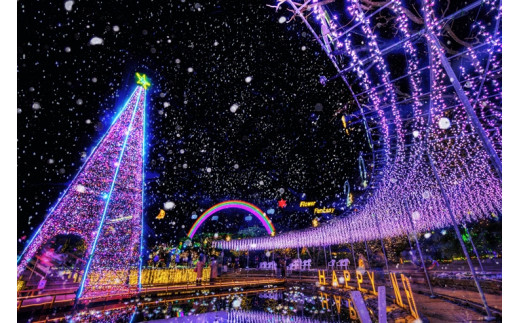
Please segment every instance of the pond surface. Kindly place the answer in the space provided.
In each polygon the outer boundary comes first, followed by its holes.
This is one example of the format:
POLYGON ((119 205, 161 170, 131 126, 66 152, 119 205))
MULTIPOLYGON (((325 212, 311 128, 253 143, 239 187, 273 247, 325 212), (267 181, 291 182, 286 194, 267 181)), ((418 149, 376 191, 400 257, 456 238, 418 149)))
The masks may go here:
MULTIPOLYGON (((96 310, 88 310, 78 313, 73 317, 67 317, 67 321, 76 322, 184 322, 327 322, 358 322, 356 312, 347 293, 333 293, 329 290, 309 284, 302 284, 283 287, 267 286, 263 289, 245 290, 239 287, 218 291, 203 290, 197 293, 188 295, 182 299, 177 295, 174 299, 156 297, 131 300, 118 308, 106 309, 102 311, 96 310)), ((364 294, 364 299, 373 319, 377 319, 377 296, 364 294)), ((406 315, 400 308, 394 308, 394 315, 406 315)))

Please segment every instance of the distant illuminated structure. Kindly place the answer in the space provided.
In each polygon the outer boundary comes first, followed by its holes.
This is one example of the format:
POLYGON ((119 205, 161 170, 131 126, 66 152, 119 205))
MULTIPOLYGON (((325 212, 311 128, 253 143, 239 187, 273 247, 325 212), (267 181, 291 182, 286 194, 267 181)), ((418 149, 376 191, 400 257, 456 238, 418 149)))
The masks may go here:
POLYGON ((269 235, 274 236, 275 230, 270 219, 266 215, 263 211, 256 206, 250 203, 244 201, 236 200, 229 200, 217 204, 213 206, 204 212, 195 222, 188 233, 188 237, 192 240, 196 232, 204 222, 208 219, 214 214, 222 210, 227 209, 241 209, 248 212, 258 218, 262 223, 269 235))
POLYGON ((108 130, 93 151, 78 173, 37 230, 18 259, 18 278, 22 274, 28 264, 37 254, 47 242, 57 235, 76 235, 82 238, 86 244, 85 265, 76 298, 102 294, 111 294, 135 291, 140 287, 140 280, 143 216, 143 174, 146 91, 150 84, 145 75, 136 73, 137 85, 108 130))

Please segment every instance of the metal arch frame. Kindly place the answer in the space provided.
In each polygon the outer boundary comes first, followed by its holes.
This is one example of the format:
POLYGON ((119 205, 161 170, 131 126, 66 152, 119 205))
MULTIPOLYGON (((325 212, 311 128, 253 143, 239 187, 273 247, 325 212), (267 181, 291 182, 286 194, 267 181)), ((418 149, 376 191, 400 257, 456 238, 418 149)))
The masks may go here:
MULTIPOLYGON (((367 183, 367 188, 372 188, 373 190, 377 189, 380 177, 373 176, 376 170, 381 170, 385 168, 389 161, 390 157, 389 155, 385 155, 381 158, 377 157, 375 153, 376 149, 376 143, 373 139, 372 132, 373 128, 369 128, 365 111, 363 106, 356 95, 349 82, 341 71, 333 55, 328 52, 320 37, 316 33, 305 17, 292 0, 285 1, 290 5, 302 20, 331 61, 333 65, 338 72, 338 74, 346 84, 348 89, 353 97, 361 113, 364 125, 366 130, 368 142, 371 150, 373 168, 367 183)), ((371 190, 367 189, 363 195, 362 195, 360 200, 363 200, 363 197, 371 190)), ((385 145, 378 140, 377 144, 378 146, 385 145)))
MULTIPOLYGON (((453 57, 447 58, 445 54, 441 53, 440 58, 444 69, 450 78, 453 87, 459 99, 462 103, 471 122, 485 149, 491 160, 492 164, 500 179, 502 178, 502 169, 501 160, 477 117, 474 109, 464 91, 449 61, 453 57)), ((305 24, 332 62, 338 73, 346 84, 361 112, 366 129, 370 145, 372 149, 372 159, 375 165, 378 161, 374 152, 375 146, 371 131, 373 128, 369 128, 364 108, 360 103, 357 95, 353 90, 350 84, 344 74, 352 70, 352 66, 342 70, 339 67, 333 55, 329 53, 321 40, 297 6, 290 0, 286 0, 295 11, 305 24)), ((428 35, 433 41, 436 46, 441 46, 437 36, 433 34, 425 24, 424 28, 414 34, 399 41, 380 50, 382 56, 397 48, 404 42, 428 35)), ((463 8, 458 10, 452 14, 443 18, 438 21, 440 23, 460 17, 464 15, 469 11, 483 4, 483 0, 477 0, 463 8)), ((347 30, 334 38, 335 41, 347 33, 361 24, 361 22, 357 22, 347 30)), ((386 4, 365 17, 369 18, 385 8, 390 4, 386 4)), ((477 103, 484 83, 485 75, 478 90, 477 103)), ((374 55, 372 55, 361 62, 364 64, 374 59, 374 55)), ((500 20, 498 20, 495 27, 495 34, 497 32, 500 20)), ((486 68, 486 74, 489 68, 489 58, 486 68)), ((388 161, 385 157, 383 164, 386 165, 388 161)), ((430 47, 427 52, 430 56, 430 47)), ((428 46, 432 45, 428 41, 428 46)), ((391 84, 395 81, 391 79, 391 84)), ((431 67, 431 58, 429 64, 431 67)))
MULTIPOLYGON (((333 56, 327 51, 326 47, 321 40, 307 20, 306 18, 296 6, 292 0, 285 1, 291 5, 291 6, 302 20, 320 45, 323 50, 327 55, 332 62, 338 73, 341 73, 341 70, 338 65, 333 56)), ((340 75, 343 80, 347 86, 354 99, 360 110, 364 122, 368 137, 369 144, 373 151, 374 149, 374 142, 372 138, 372 135, 365 116, 365 112, 363 107, 356 96, 350 84, 344 75, 340 75)), ((376 154, 372 153, 372 156, 374 163, 376 162, 375 155, 376 154)))
MULTIPOLYGON (((380 50, 382 55, 388 54, 388 53, 397 48, 401 47, 401 45, 407 41, 412 41, 421 37, 427 32, 426 26, 415 33, 409 36, 404 38, 399 41, 388 46, 380 50)), ((474 9, 482 4, 482 0, 477 0, 471 4, 444 18, 438 21, 440 22, 444 22, 449 20, 458 18, 462 16, 467 13, 467 11, 474 9)), ((374 56, 370 56, 361 61, 363 65, 365 65, 372 60, 373 60, 374 56)), ((352 70, 354 67, 349 67, 339 71, 339 73, 346 73, 352 70)), ((372 14, 365 17, 369 18, 372 17, 372 14)), ((359 26, 359 23, 354 26, 359 26)), ((482 44, 483 47, 486 44, 482 44)), ((457 54, 453 56, 460 55, 457 54)), ((389 2, 392 3, 392 1, 389 2)))
MULTIPOLYGON (((426 137, 424 141, 423 151, 431 168, 443 199, 444 203, 448 209, 449 219, 453 226, 457 237, 459 241, 464 254, 467 260, 469 268, 487 314, 484 320, 492 320, 493 318, 484 293, 482 289, 474 268, 471 262, 471 259, 462 239, 458 225, 452 210, 450 201, 447 196, 438 173, 434 161, 431 157, 428 148, 429 136, 430 128, 432 120, 431 116, 432 106, 432 102, 430 99, 428 114, 428 127, 426 133, 426 137)), ((448 60, 442 51, 439 51, 439 56, 442 65, 448 75, 456 93, 463 104, 472 123, 476 122, 475 131, 478 125, 483 134, 483 129, 460 84, 448 60), (475 120, 472 119, 474 115, 475 120)), ((432 89, 433 72, 431 68, 433 60, 433 56, 432 49, 433 45, 441 48, 439 41, 435 34, 430 31, 427 25, 425 28, 432 42, 427 40, 428 57, 430 68, 430 93, 432 89)), ((499 174, 501 179, 501 164, 499 164, 499 174)), ((486 141, 483 141, 484 147, 486 149, 486 141)), ((422 0, 423 7, 425 4, 425 0, 422 0)), ((489 139, 484 135, 488 143, 489 139)), ((479 137, 482 135, 478 131, 479 137)), ((495 165, 493 160, 493 165, 495 165)))
MULTIPOLYGON (((488 58, 484 74, 483 73, 483 78, 481 83, 476 97, 475 104, 473 107, 473 110, 479 102, 480 97, 489 69, 490 64, 491 52, 488 54, 488 58)), ((499 25, 500 27, 501 16, 500 19, 497 20, 494 31, 494 35, 496 35, 498 31, 499 25)), ((502 7, 502 0, 500 0, 500 7, 502 7)))
MULTIPOLYGON (((469 119, 470 120, 486 151, 491 159, 491 161, 500 179, 502 179, 502 163, 497 153, 486 134, 476 114, 474 109, 464 91, 449 61, 443 52, 440 52, 440 59, 444 69, 450 78, 450 80, 459 99, 462 102, 469 119)), ((441 47, 440 43, 436 35, 428 31, 429 35, 436 46, 441 47)), ((484 83, 485 78, 483 80, 484 83)))

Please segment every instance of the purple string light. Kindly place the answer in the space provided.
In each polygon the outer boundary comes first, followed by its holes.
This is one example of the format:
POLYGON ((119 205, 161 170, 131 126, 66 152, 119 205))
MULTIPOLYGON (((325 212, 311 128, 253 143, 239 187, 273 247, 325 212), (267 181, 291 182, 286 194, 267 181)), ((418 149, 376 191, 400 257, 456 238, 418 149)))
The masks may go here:
MULTIPOLYGON (((338 35, 338 25, 335 19, 326 19, 324 6, 312 7, 320 28, 325 24, 334 36, 336 46, 342 48, 341 60, 329 53, 334 62, 347 62, 349 67, 341 69, 356 78, 365 96, 358 96, 365 104, 370 114, 377 116, 377 127, 381 135, 382 151, 377 157, 385 160, 385 167, 372 176, 378 178, 365 203, 356 205, 355 210, 318 227, 284 233, 277 236, 215 242, 215 246, 225 249, 244 250, 259 250, 319 246, 379 239, 413 232, 413 226, 419 232, 452 226, 448 211, 427 157, 431 156, 458 223, 471 222, 501 214, 502 191, 500 177, 491 165, 489 157, 467 114, 462 101, 441 61, 446 58, 446 44, 439 43, 446 21, 435 16, 435 1, 425 0, 422 10, 423 32, 414 45, 403 1, 395 0, 385 12, 391 11, 395 18, 395 27, 402 42, 401 54, 406 57, 406 74, 409 84, 410 100, 397 101, 384 55, 387 51, 379 47, 378 37, 374 31, 373 16, 357 0, 347 1, 347 12, 354 17, 352 32, 360 25, 354 37, 350 32, 338 35), (369 50, 368 59, 362 60, 354 48, 360 45, 359 34, 364 36, 365 47, 369 50), (428 48, 429 61, 424 66, 417 47, 428 48), (409 105, 412 115, 407 124, 400 114, 409 105), (366 61, 372 61, 378 73, 368 73, 366 61), (405 201, 409 206, 411 215, 406 212, 405 201), (353 37, 358 40, 354 46, 353 37), (385 90, 378 92, 379 86, 385 90)), ((479 45, 463 49, 461 55, 453 55, 447 60, 452 64, 460 66, 459 83, 466 84, 464 92, 478 115, 488 137, 497 151, 501 151, 502 140, 501 133, 501 33, 499 28, 501 16, 501 3, 489 0, 471 8, 479 12, 478 17, 494 17, 494 25, 475 18, 473 29, 479 45), (461 64, 464 59, 470 64, 461 64)), ((449 20, 459 15, 451 14, 449 20)))

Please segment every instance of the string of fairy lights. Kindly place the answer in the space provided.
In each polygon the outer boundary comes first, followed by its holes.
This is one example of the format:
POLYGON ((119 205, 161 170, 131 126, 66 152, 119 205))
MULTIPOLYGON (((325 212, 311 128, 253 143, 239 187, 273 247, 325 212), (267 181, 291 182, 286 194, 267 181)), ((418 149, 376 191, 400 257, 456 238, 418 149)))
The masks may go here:
MULTIPOLYGON (((244 250, 258 250, 330 245, 376 239, 452 226, 448 208, 449 203, 457 223, 473 222, 485 218, 501 216, 501 172, 494 167, 485 143, 476 128, 482 127, 494 150, 500 155, 502 142, 501 131, 501 2, 496 0, 479 1, 447 16, 445 4, 430 0, 423 0, 420 16, 413 16, 409 2, 394 0, 388 5, 371 1, 372 6, 364 6, 364 0, 347 0, 345 14, 338 15, 329 12, 325 5, 314 0, 312 9, 319 40, 324 43, 330 57, 341 69, 360 102, 367 111, 366 116, 374 132, 374 149, 379 150, 371 165, 382 164, 384 169, 372 169, 378 179, 364 205, 357 204, 346 214, 318 227, 284 233, 277 236, 215 242, 215 246, 225 249, 244 250), (375 11, 394 18, 395 38, 376 33, 375 11), (450 28, 450 22, 472 14, 469 38, 472 43, 457 37, 450 28), (403 76, 396 76, 389 68, 390 53, 404 57, 406 64, 403 76), (477 124, 468 113, 469 103, 478 117, 477 124), (420 32, 412 32, 412 26, 423 25, 420 32), (441 185, 447 197, 441 193, 441 185)), ((304 7, 289 1, 278 1, 296 8, 300 19, 305 19, 304 7)))
POLYGON ((107 294, 138 289, 138 273, 140 258, 140 251, 142 204, 144 127, 146 90, 141 86, 137 86, 105 135, 95 148, 82 168, 36 232, 19 258, 18 269, 18 277, 22 275, 28 263, 44 245, 57 235, 76 235, 82 238, 86 245, 86 263, 78 292, 78 297, 88 297, 100 292, 107 294))
POLYGON ((91 214, 102 214, 110 189, 111 181, 105 180, 99 178, 113 178, 116 170, 115 164, 117 162, 122 149, 122 143, 125 138, 128 125, 132 117, 133 111, 137 97, 137 88, 124 108, 116 118, 117 122, 113 124, 105 136, 100 142, 75 178, 50 212, 40 227, 34 234, 32 240, 28 241, 26 248, 20 256, 18 266, 18 277, 22 274, 29 260, 33 258, 42 245, 58 234, 76 234, 82 237, 87 245, 87 255, 92 252, 94 238, 101 219, 98 215, 91 218, 91 214), (90 217, 91 221, 84 221, 90 217))
POLYGON ((131 278, 131 269, 135 269, 139 266, 140 252, 142 193, 142 178, 143 160, 142 156, 143 146, 145 103, 144 89, 135 104, 136 110, 134 118, 126 133, 129 134, 125 149, 120 162, 120 167, 114 187, 111 200, 106 211, 106 219, 92 261, 86 282, 84 296, 87 296, 101 292, 108 293, 118 293, 122 291, 127 291, 131 288, 137 289, 137 281, 131 278), (127 279, 129 283, 125 284, 127 279))

